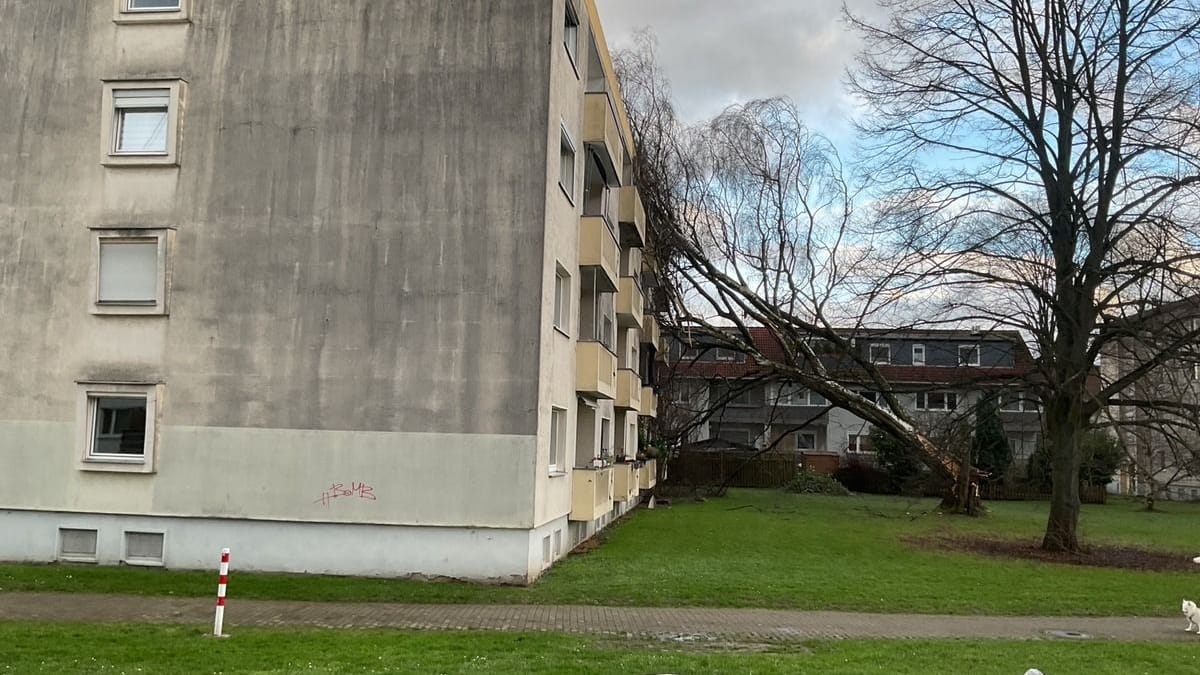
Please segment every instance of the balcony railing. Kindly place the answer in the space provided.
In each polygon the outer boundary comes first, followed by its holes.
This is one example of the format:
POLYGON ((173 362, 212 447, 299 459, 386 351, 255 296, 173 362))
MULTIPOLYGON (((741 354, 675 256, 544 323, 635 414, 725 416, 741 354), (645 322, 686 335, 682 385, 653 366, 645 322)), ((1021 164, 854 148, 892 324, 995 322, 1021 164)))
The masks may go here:
POLYGON ((617 122, 616 113, 609 94, 605 92, 585 93, 585 104, 583 138, 584 144, 594 150, 609 177, 609 185, 618 186, 623 170, 624 147, 621 138, 621 131, 617 122))
POLYGON ((620 277, 619 280, 616 309, 618 323, 621 327, 642 329, 643 325, 644 301, 642 291, 635 278, 631 277, 620 277))
POLYGON ((657 395, 652 386, 643 386, 641 394, 641 406, 639 410, 639 415, 652 418, 657 418, 658 400, 657 395))
POLYGON ((588 341, 577 341, 576 346, 576 390, 581 393, 604 399, 615 399, 617 392, 617 356, 600 342, 588 341))
POLYGON ((615 403, 615 408, 640 411, 641 405, 642 384, 638 373, 631 369, 619 369, 617 373, 617 387, 615 403))
POLYGON ((581 269, 595 269, 598 288, 601 292, 615 292, 618 287, 618 271, 620 259, 619 246, 606 218, 601 216, 583 216, 580 221, 579 244, 579 265, 581 269))
POLYGON ((643 463, 639 471, 639 485, 641 489, 651 489, 657 484, 657 463, 656 459, 649 459, 643 463))
POLYGON ((636 498, 640 491, 640 473, 638 467, 632 463, 621 463, 613 466, 614 478, 614 501, 623 502, 636 498))
POLYGON ((652 314, 644 312, 641 333, 641 342, 652 346, 657 350, 662 351, 662 346, 661 330, 657 320, 652 314))
POLYGON ((620 187, 619 208, 619 220, 621 231, 621 246, 627 248, 642 248, 645 244, 646 217, 644 207, 637 187, 632 185, 620 187))
POLYGON ((568 520, 581 521, 593 521, 611 511, 614 498, 614 472, 612 466, 601 468, 577 468, 572 470, 572 487, 571 510, 568 520))

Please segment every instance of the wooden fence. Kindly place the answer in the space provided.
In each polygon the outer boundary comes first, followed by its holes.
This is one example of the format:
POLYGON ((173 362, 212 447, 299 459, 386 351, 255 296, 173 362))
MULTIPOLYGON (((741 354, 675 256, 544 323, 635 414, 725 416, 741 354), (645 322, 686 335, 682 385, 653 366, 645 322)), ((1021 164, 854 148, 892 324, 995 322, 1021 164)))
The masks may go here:
POLYGON ((792 455, 780 455, 770 454, 751 459, 751 454, 717 451, 698 452, 694 451, 681 451, 671 459, 667 483, 681 485, 719 485, 732 476, 730 487, 780 488, 794 477, 798 469, 799 457, 792 455))
MULTIPOLYGON (((980 487, 980 495, 983 500, 1008 501, 1026 501, 1049 500, 1050 494, 1034 486, 1015 484, 1010 485, 1002 484, 982 483, 980 487)), ((1095 504, 1106 504, 1107 492, 1105 486, 1080 485, 1080 499, 1082 503, 1095 504)))

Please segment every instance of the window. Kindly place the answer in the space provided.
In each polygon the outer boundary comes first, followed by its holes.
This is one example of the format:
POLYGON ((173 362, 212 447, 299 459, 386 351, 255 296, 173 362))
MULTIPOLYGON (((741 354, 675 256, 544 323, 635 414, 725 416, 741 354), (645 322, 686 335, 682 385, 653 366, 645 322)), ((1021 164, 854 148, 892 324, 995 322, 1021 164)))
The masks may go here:
POLYGON ((957 393, 953 392, 919 392, 916 396, 916 406, 917 410, 947 411, 956 409, 957 405, 957 393))
POLYGON ((915 366, 921 366, 925 365, 926 358, 925 351, 925 346, 922 344, 914 344, 912 347, 912 364, 915 366))
POLYGON ((556 269, 554 292, 553 323, 554 327, 566 333, 570 332, 570 317, 571 279, 569 274, 560 264, 556 269))
POLYGON ((160 386, 151 384, 80 383, 80 437, 83 443, 82 456, 84 469, 117 471, 150 472, 154 469, 155 427, 160 386))
POLYGON ((559 185, 570 201, 574 203, 575 168, 576 160, 576 152, 575 147, 565 127, 561 128, 560 149, 560 168, 559 185))
POLYGON ((542 552, 543 566, 549 566, 552 560, 551 537, 550 535, 545 535, 542 540, 542 552))
POLYGON ((891 348, 889 344, 884 343, 870 344, 870 359, 872 364, 890 364, 891 360, 891 348))
POLYGON ((751 433, 748 429, 742 428, 731 428, 718 425, 716 431, 713 435, 715 438, 745 446, 751 446, 751 433))
POLYGON ((95 290, 91 312, 95 314, 139 314, 166 315, 167 309, 168 253, 173 230, 94 230, 93 255, 95 274, 95 290))
POLYGON ((168 115, 170 98, 168 89, 147 89, 145 90, 118 90, 113 92, 115 132, 114 137, 113 154, 165 154, 167 150, 168 115))
POLYGON ((1040 404, 1025 392, 1017 391, 1002 391, 999 395, 999 407, 1001 411, 1020 412, 1037 412, 1040 408, 1040 404))
POLYGON ((163 562, 164 542, 164 534, 160 532, 138 532, 126 531, 125 536, 125 553, 123 560, 126 564, 133 565, 161 566, 163 562))
POLYGON ((848 434, 847 452, 856 454, 873 452, 873 447, 870 436, 865 434, 848 434))
POLYGON ((736 351, 731 349, 718 347, 713 350, 715 360, 720 361, 724 361, 735 362, 740 361, 740 354, 736 351))
POLYGON ((776 404, 780 406, 822 406, 827 405, 824 397, 816 392, 807 389, 801 386, 792 384, 783 384, 779 386, 776 400, 776 404))
POLYGON ((980 366, 980 349, 978 345, 960 345, 958 348, 958 361, 960 366, 980 366))
POLYGON ((607 460, 612 456, 612 420, 605 418, 601 418, 601 439, 600 458, 607 460))
POLYGON ((567 425, 566 410, 559 408, 552 408, 551 413, 550 445, 549 460, 549 470, 552 474, 562 470, 562 459, 565 455, 565 437, 567 425))
POLYGON ((179 22, 188 20, 189 0, 114 0, 114 21, 118 23, 179 22))
POLYGON ((164 165, 178 165, 177 143, 181 103, 184 85, 180 79, 136 82, 121 81, 104 83, 104 113, 102 121, 104 150, 103 163, 110 166, 159 164, 164 165))
POLYGON ((816 449, 816 434, 813 432, 799 432, 795 434, 796 450, 812 450, 816 449))
POLYGON ((880 392, 868 390, 860 390, 857 393, 871 403, 882 409, 887 409, 888 403, 887 405, 886 397, 880 392))
POLYGON ((564 30, 564 46, 573 68, 575 69, 578 78, 578 68, 577 64, 578 56, 579 34, 579 21, 577 12, 572 1, 567 0, 565 9, 564 30))
POLYGON ((58 558, 63 561, 86 562, 97 562, 97 529, 59 528, 59 545, 58 558))
POLYGON ((553 556, 556 558, 562 555, 562 529, 556 529, 553 534, 553 556))

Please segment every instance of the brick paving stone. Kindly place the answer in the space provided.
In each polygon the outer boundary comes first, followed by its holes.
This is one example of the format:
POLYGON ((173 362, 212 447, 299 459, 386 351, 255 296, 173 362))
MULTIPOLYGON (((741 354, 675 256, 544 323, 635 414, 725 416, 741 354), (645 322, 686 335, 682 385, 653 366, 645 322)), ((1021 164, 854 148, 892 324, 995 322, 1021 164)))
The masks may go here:
MULTIPOLYGON (((677 640, 768 641, 819 639, 887 638, 929 638, 1063 639, 1055 631, 1081 633, 1098 640, 1163 641, 1200 640, 1197 634, 1184 632, 1184 618, 958 616, 712 608, 664 608, 538 605, 440 605, 239 600, 229 599, 224 623, 232 630, 239 626, 443 630, 549 631, 582 634, 605 634, 677 640)), ((208 599, 84 594, 35 593, 0 593, 0 620, 22 620, 204 624, 212 620, 213 601, 208 599)))

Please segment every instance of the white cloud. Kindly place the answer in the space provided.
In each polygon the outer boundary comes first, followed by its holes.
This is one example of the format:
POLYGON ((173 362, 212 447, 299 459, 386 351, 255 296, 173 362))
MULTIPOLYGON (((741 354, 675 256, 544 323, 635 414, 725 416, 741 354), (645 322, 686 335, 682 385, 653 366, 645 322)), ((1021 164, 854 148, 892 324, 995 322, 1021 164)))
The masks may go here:
MULTIPOLYGON (((810 126, 834 138, 846 138, 851 132, 849 121, 854 108, 842 85, 845 71, 858 49, 858 36, 847 30, 841 18, 841 0, 749 0, 740 3, 712 0, 596 0, 608 41, 613 49, 629 44, 635 31, 647 27, 658 37, 660 62, 671 81, 680 115, 689 120, 708 119, 730 104, 757 98, 783 95, 794 99, 810 126)), ((874 0, 852 0, 849 4, 854 11, 875 11, 874 0)))

